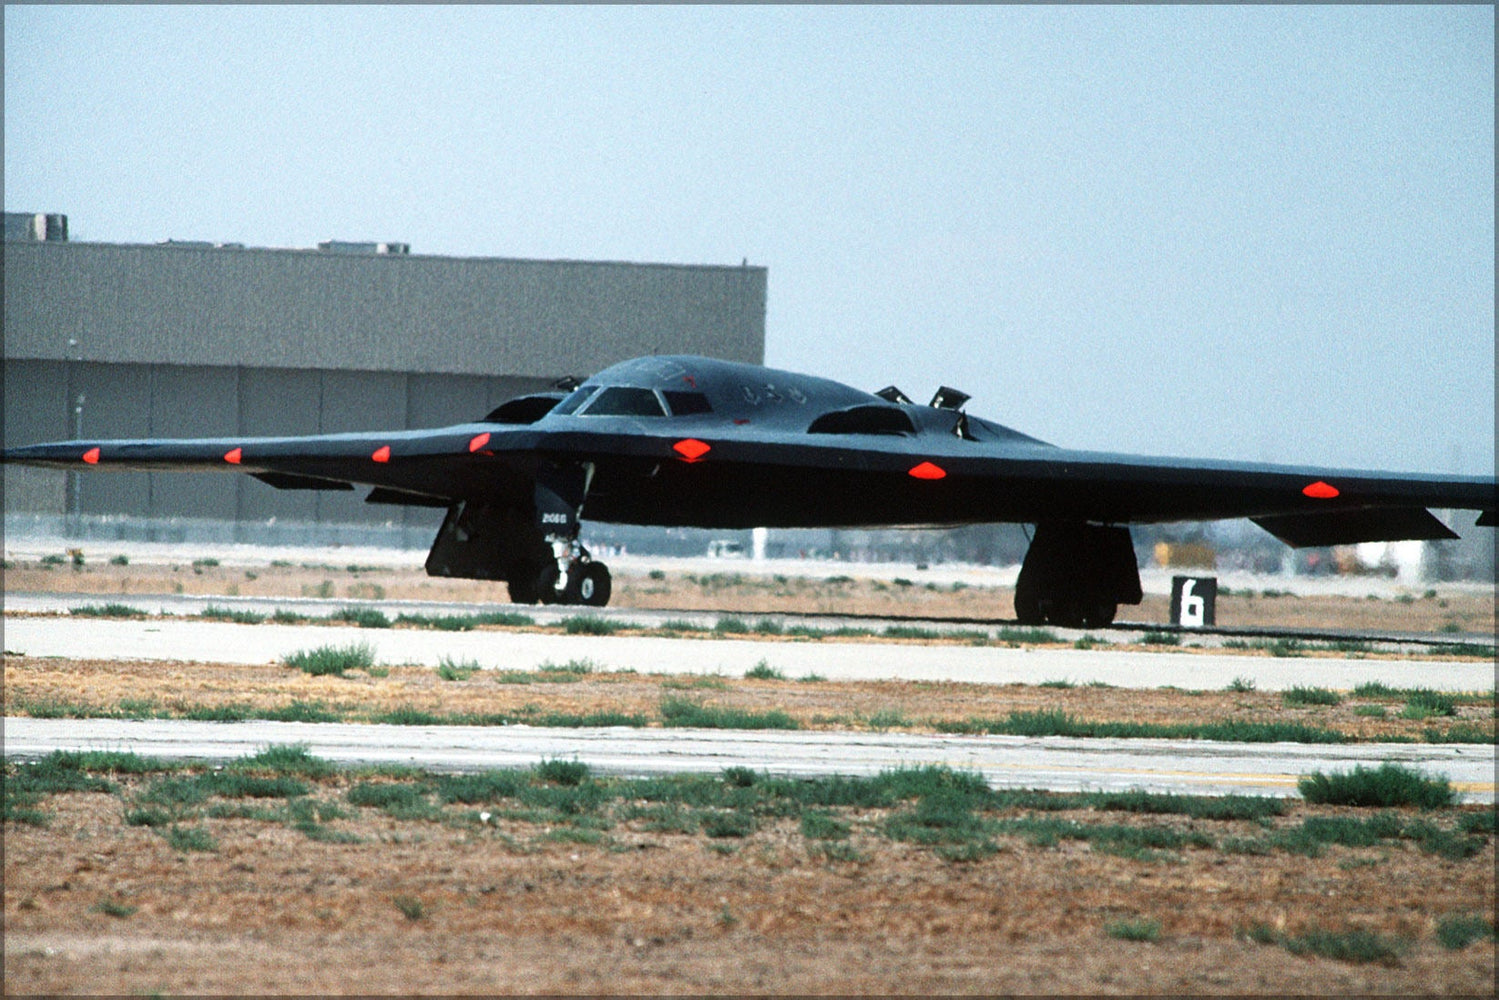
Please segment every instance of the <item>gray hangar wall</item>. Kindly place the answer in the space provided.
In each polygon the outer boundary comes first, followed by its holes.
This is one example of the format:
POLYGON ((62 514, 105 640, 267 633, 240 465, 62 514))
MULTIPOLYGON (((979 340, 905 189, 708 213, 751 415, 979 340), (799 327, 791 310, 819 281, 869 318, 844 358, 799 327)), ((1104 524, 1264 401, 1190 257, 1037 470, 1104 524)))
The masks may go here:
MULTIPOLYGON (((80 437, 256 436, 438 426, 478 419, 506 398, 545 388, 562 375, 587 375, 628 357, 656 353, 691 353, 757 363, 763 361, 767 270, 762 268, 442 257, 389 253, 7 240, 4 245, 4 441, 7 446, 80 437)), ((278 491, 241 474, 134 473, 78 475, 5 467, 5 508, 10 512, 342 524, 426 523, 432 513, 362 503, 363 493, 278 491)))

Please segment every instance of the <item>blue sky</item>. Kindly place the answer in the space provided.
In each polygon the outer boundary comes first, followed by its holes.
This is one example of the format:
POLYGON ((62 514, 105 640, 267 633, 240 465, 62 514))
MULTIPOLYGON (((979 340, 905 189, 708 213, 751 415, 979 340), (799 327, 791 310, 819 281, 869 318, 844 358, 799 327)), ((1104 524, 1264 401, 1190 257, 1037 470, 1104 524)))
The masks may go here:
POLYGON ((1143 452, 1441 472, 1494 471, 1494 13, 1492 7, 149 7, 5 6, 5 208, 67 213, 73 239, 147 243, 170 238, 306 247, 326 238, 409 241, 415 253, 763 265, 769 268, 767 362, 874 388, 893 382, 922 400, 941 382, 973 394, 969 409, 1061 444, 1143 452))

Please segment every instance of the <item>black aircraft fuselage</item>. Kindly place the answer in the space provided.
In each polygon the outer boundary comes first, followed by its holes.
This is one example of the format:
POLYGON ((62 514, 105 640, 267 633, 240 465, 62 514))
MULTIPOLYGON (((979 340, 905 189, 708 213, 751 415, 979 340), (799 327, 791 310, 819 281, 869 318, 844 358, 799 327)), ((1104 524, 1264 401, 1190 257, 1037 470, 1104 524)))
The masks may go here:
POLYGON ((962 411, 966 395, 944 387, 929 405, 915 405, 893 386, 874 395, 822 378, 695 356, 637 358, 608 368, 571 389, 511 399, 479 422, 431 430, 273 438, 65 442, 7 450, 0 460, 70 469, 242 471, 282 489, 345 489, 371 485, 370 502, 435 506, 449 510, 428 562, 429 573, 509 580, 514 599, 605 603, 609 589, 608 573, 577 542, 580 518, 619 523, 720 528, 910 526, 1021 522, 1038 526, 1017 586, 1016 611, 1021 620, 1095 624, 1112 618, 1116 605, 1141 599, 1128 524, 1247 516, 1291 545, 1327 545, 1372 540, 1456 537, 1427 507, 1481 510, 1480 524, 1493 524, 1495 480, 1065 450, 962 411))

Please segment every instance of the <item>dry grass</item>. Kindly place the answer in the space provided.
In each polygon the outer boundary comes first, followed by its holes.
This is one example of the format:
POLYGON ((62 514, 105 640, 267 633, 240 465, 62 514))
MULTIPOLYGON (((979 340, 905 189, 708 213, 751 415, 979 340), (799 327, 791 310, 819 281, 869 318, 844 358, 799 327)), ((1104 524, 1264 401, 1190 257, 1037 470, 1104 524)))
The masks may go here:
MULTIPOLYGON (((561 713, 579 715, 610 711, 656 719, 663 697, 687 697, 713 707, 757 712, 782 711, 806 729, 893 729, 931 733, 938 722, 1001 718, 1013 712, 1064 712, 1084 721, 1164 724, 1203 722, 1289 723, 1330 729, 1354 740, 1421 739, 1433 721, 1400 715, 1401 698, 1348 698, 1333 706, 1287 705, 1278 692, 1247 692, 971 684, 947 682, 750 680, 607 672, 607 664, 584 674, 507 674, 485 669, 460 680, 444 680, 436 669, 413 666, 382 667, 383 677, 352 670, 345 676, 313 676, 281 664, 248 665, 192 662, 72 660, 13 656, 4 657, 4 697, 7 714, 31 714, 26 706, 55 704, 86 705, 112 712, 123 704, 147 703, 179 713, 193 707, 246 706, 264 712, 299 702, 319 702, 356 720, 406 707, 439 714, 561 713), (1360 715, 1357 708, 1373 703, 1389 706, 1383 717, 1360 715)), ((1457 717, 1439 719, 1439 729, 1463 722, 1493 730, 1496 704, 1490 699, 1458 705, 1457 717)))

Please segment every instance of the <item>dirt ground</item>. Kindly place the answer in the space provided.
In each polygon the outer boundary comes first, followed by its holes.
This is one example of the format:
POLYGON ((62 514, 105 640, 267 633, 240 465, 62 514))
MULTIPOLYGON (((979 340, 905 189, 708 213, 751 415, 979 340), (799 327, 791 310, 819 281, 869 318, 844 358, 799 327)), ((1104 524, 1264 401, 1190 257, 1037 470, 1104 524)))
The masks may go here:
MULTIPOLYGON (((1274 821, 1219 821, 1074 810, 1048 815, 1083 823, 1162 825, 1207 833, 1218 846, 1128 857, 1067 839, 1048 846, 1000 835, 997 853, 970 861, 945 860, 930 849, 881 836, 879 811, 847 811, 847 853, 821 853, 791 819, 768 820, 747 836, 723 839, 624 821, 588 839, 544 822, 408 819, 346 806, 326 826, 340 837, 316 840, 286 823, 229 814, 199 820, 211 849, 175 847, 161 829, 124 821, 142 778, 116 777, 120 793, 74 792, 46 796, 47 825, 5 823, 4 974, 6 993, 1092 993, 1493 995, 1497 954, 1491 937, 1449 950, 1435 930, 1455 915, 1495 921, 1495 843, 1457 861, 1402 838, 1366 847, 1329 846, 1315 857, 1280 849, 1246 854, 1225 847, 1316 817, 1367 817, 1371 811, 1299 804, 1274 821), (1300 954, 1249 936, 1259 926, 1262 938, 1365 930, 1399 943, 1398 956, 1366 964, 1300 954), (1149 921, 1155 941, 1122 940, 1116 921, 1149 921)), ((1293 721, 1325 726, 1365 739, 1419 734, 1421 722, 1402 719, 1396 698, 1383 718, 1357 712, 1379 698, 1294 708, 1269 692, 1125 691, 1091 688, 703 679, 596 673, 510 684, 489 673, 445 682, 432 670, 397 666, 382 676, 309 677, 279 666, 51 660, 5 657, 6 706, 47 699, 109 707, 132 701, 160 706, 281 705, 300 699, 360 711, 408 705, 434 711, 652 711, 664 696, 685 695, 716 705, 786 712, 809 726, 922 728, 924 721, 1058 708, 1084 719, 1293 721)), ((184 593, 503 601, 503 586, 432 580, 413 572, 322 567, 113 567, 7 568, 5 589, 113 594, 184 593)), ((1007 618, 1008 592, 872 582, 620 578, 615 604, 754 613, 797 610, 1007 618)), ((1372 613, 1382 629, 1493 632, 1492 596, 1451 593, 1408 601, 1250 596, 1220 599, 1220 619, 1355 628, 1372 613)), ((354 776, 318 779, 311 798, 342 804, 354 776)), ((1460 705, 1461 719, 1493 726, 1493 702, 1460 705)), ((1402 813, 1402 822, 1452 824, 1452 810, 1402 813)))
MULTIPOLYGON (((1113 856, 1068 839, 1049 847, 1001 836, 997 853, 972 863, 945 861, 927 849, 878 837, 874 812, 850 815, 855 861, 830 860, 816 853, 791 820, 773 821, 731 842, 619 823, 598 843, 570 842, 537 825, 401 821, 367 808, 327 825, 360 843, 317 842, 282 824, 233 817, 205 820, 211 850, 174 849, 160 830, 124 824, 122 796, 80 793, 51 796, 49 826, 7 824, 5 834, 5 984, 9 993, 879 993, 883 994, 1028 993, 1354 994, 1411 993, 1493 995, 1494 945, 1485 939, 1451 951, 1434 940, 1433 927, 1455 913, 1494 919, 1494 846, 1462 861, 1445 860, 1402 842, 1375 848, 1330 847, 1319 857, 1190 849, 1167 861, 1113 856), (1255 926, 1272 935, 1358 929, 1402 942, 1397 956, 1368 965, 1302 955, 1248 937, 1255 926), (1154 922, 1156 941, 1120 940, 1108 928, 1121 919, 1154 922)), ((1224 839, 1256 832, 1254 822, 1180 821, 1224 839)), ((347 777, 324 780, 315 794, 336 802, 347 777)), ((1354 811, 1301 808, 1276 823, 1354 811)), ((1098 821, 1079 810, 1055 818, 1098 821)))

